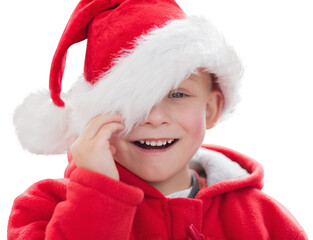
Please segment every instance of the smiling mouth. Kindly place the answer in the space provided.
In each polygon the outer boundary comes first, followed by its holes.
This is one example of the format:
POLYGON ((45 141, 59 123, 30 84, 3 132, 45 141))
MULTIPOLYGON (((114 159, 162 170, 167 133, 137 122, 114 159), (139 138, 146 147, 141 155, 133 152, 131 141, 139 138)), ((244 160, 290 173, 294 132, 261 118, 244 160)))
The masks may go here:
POLYGON ((134 144, 138 147, 144 149, 153 149, 151 150, 165 149, 171 146, 177 142, 179 140, 177 139, 173 139, 169 140, 165 140, 161 141, 162 140, 154 141, 143 140, 131 142, 134 144))

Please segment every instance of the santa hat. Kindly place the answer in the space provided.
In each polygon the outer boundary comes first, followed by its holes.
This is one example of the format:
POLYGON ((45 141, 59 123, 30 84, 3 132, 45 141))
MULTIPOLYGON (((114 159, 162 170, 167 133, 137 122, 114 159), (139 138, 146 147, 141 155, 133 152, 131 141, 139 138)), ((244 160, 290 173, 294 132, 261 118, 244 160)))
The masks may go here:
POLYGON ((226 42, 222 35, 204 17, 187 16, 174 0, 81 0, 70 18, 61 38, 52 61, 50 76, 50 91, 34 93, 27 97, 14 113, 14 120, 18 137, 23 147, 34 153, 43 154, 53 154, 66 152, 68 147, 68 140, 79 135, 88 121, 98 114, 110 112, 118 112, 125 118, 126 132, 147 116, 152 108, 158 103, 173 89, 198 68, 202 68, 215 75, 220 88, 225 98, 225 102, 222 113, 222 117, 232 111, 238 100, 238 87, 242 72, 242 66, 235 52, 226 42), (67 51, 70 46, 87 38, 87 45, 84 70, 84 75, 73 86, 67 94, 61 94, 61 86, 67 51))

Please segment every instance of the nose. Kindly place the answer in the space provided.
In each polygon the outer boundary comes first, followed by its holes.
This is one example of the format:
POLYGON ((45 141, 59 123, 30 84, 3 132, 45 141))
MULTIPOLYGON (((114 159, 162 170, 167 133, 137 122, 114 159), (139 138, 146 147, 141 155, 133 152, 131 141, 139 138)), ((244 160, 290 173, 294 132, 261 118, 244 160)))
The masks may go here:
POLYGON ((151 110, 147 118, 143 120, 140 124, 141 126, 146 125, 150 125, 154 127, 157 127, 164 124, 168 124, 169 122, 169 115, 165 107, 162 103, 159 104, 154 106, 151 110))

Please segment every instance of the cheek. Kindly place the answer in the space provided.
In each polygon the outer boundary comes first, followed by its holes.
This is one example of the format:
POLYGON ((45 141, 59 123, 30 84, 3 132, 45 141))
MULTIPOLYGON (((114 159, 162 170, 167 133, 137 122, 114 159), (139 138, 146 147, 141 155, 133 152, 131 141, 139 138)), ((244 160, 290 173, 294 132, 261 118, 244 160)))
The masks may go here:
POLYGON ((113 135, 110 139, 110 144, 114 146, 115 148, 119 149, 121 146, 121 142, 122 142, 121 138, 117 135, 113 135))
POLYGON ((125 144, 123 144, 123 139, 116 135, 114 136, 112 136, 110 140, 110 144, 115 147, 116 151, 116 153, 114 155, 115 160, 119 160, 117 159, 122 158, 122 153, 125 152, 126 148, 125 144))
POLYGON ((193 108, 188 111, 184 112, 184 114, 182 123, 185 129, 188 133, 190 137, 196 140, 198 139, 202 141, 204 137, 206 128, 205 116, 205 112, 201 109, 193 108))

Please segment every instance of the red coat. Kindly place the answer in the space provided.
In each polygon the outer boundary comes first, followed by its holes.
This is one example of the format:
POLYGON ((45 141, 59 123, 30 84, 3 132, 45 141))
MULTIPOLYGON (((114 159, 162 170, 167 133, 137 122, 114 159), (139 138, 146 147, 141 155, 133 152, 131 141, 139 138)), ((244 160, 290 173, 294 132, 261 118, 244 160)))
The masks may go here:
POLYGON ((260 191, 263 185, 263 171, 261 166, 253 160, 232 150, 214 146, 205 147, 222 153, 248 171, 250 175, 240 178, 221 181, 207 187, 202 178, 198 177, 202 187, 195 199, 181 198, 168 199, 157 190, 118 164, 121 182, 119 182, 100 174, 82 169, 76 168, 73 160, 66 171, 64 179, 56 180, 44 180, 37 183, 32 186, 15 200, 9 221, 8 230, 8 239, 46 239, 50 240, 66 239, 73 240, 84 239, 88 240, 109 239, 142 239, 146 240, 165 239, 241 239, 307 239, 303 229, 285 208, 277 202, 260 191))

